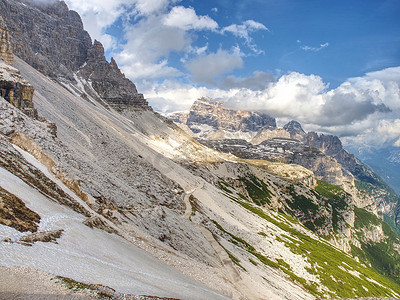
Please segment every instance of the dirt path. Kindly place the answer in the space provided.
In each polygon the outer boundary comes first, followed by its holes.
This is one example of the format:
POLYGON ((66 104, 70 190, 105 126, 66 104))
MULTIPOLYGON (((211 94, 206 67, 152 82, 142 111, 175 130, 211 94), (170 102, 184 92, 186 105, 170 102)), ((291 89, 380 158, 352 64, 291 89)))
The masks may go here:
MULTIPOLYGON (((226 251, 216 240, 212 234, 207 228, 195 223, 193 223, 200 231, 206 239, 210 244, 214 250, 223 267, 227 270, 227 278, 235 287, 235 283, 239 282, 241 279, 240 273, 238 272, 229 256, 226 251)), ((193 189, 189 191, 186 191, 184 199, 185 207, 185 213, 182 217, 190 221, 190 217, 193 211, 192 206, 189 199, 192 194, 197 190, 201 190, 204 186, 203 182, 197 186, 193 189)))

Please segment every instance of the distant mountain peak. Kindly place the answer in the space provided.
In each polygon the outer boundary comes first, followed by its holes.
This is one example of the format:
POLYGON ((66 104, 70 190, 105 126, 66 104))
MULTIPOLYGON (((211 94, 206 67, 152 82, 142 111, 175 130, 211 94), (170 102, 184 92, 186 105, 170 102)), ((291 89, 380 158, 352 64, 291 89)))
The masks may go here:
POLYGON ((225 107, 223 102, 215 102, 208 98, 202 97, 195 101, 192 106, 186 120, 186 124, 190 128, 195 131, 199 129, 198 126, 207 126, 215 131, 237 132, 250 133, 256 134, 259 131, 263 129, 271 129, 276 128, 276 120, 268 115, 255 112, 240 110, 236 110, 225 107))
POLYGON ((293 120, 291 121, 285 125, 284 125, 283 129, 284 129, 290 134, 291 138, 295 138, 297 134, 298 135, 305 135, 306 133, 303 129, 301 125, 298 121, 293 120))

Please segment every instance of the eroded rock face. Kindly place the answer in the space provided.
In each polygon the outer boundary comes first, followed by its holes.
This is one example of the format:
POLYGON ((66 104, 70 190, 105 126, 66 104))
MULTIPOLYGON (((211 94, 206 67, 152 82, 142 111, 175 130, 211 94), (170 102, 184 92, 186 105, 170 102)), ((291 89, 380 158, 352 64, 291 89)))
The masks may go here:
POLYGON ((78 72, 79 76, 91 82, 93 87, 101 98, 105 100, 111 106, 118 111, 122 111, 126 109, 152 109, 148 106, 148 102, 144 99, 143 94, 139 94, 134 83, 133 83, 123 75, 112 57, 110 63, 107 62, 104 55, 104 48, 102 44, 95 39, 93 46, 90 47, 87 53, 87 60, 85 65, 78 72))
POLYGON ((11 65, 13 61, 14 56, 13 55, 11 43, 7 27, 1 15, 0 17, 0 58, 4 60, 6 62, 11 65))
POLYGON ((83 25, 80 17, 76 12, 68 10, 67 5, 62 1, 40 1, 18 0, 0 0, 0 13, 8 27, 9 32, 14 49, 14 53, 35 68, 45 74, 53 78, 57 78, 61 77, 73 80, 71 71, 75 71, 86 62, 87 52, 91 45, 91 40, 89 34, 83 29, 83 25))
POLYGON ((27 115, 32 118, 37 118, 38 116, 37 110, 34 107, 32 99, 34 91, 34 87, 30 83, 23 79, 18 70, 12 67, 0 59, 0 96, 2 97, 14 106, 22 111, 27 115))

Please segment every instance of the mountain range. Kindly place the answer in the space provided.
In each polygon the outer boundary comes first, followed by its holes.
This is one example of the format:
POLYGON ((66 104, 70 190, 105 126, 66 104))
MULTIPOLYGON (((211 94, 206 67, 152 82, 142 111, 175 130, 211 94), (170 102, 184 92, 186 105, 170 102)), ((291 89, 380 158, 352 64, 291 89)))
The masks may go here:
POLYGON ((106 61, 102 44, 92 40, 83 27, 80 17, 61 1, 0 0, 0 262, 1 272, 0 296, 7 298, 34 295, 66 297, 129 299, 307 299, 373 297, 400 298, 400 242, 397 231, 399 197, 383 180, 342 147, 337 137, 305 132, 295 120, 278 129, 275 119, 266 114, 228 109, 223 103, 204 98, 195 101, 189 113, 164 117, 154 111, 136 87, 120 70, 114 59, 106 61))

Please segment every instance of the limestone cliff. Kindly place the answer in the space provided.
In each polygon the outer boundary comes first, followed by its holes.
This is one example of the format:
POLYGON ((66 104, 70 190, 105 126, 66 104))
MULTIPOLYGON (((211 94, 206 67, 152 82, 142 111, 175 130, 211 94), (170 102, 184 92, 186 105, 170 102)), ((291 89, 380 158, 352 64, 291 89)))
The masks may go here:
POLYGON ((83 29, 83 25, 80 17, 76 12, 68 10, 67 5, 62 1, 53 1, 47 2, 35 1, 0 0, 0 13, 3 17, 8 27, 13 45, 15 54, 43 73, 53 78, 64 77, 64 78, 73 79, 71 71, 75 71, 86 61, 87 51, 91 45, 91 40, 89 34, 83 29))

